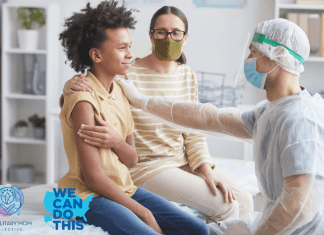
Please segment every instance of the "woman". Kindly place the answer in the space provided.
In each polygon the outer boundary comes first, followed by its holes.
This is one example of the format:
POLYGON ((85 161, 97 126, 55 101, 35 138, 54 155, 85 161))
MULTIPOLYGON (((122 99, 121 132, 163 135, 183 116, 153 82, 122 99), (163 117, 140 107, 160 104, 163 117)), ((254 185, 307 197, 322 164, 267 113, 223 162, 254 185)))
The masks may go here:
MULTIPOLYGON (((139 160, 138 164, 130 170, 132 178, 135 184, 159 195, 171 201, 175 201, 194 208, 209 216, 211 220, 217 221, 224 220, 230 217, 244 217, 248 212, 253 210, 253 201, 251 196, 246 190, 215 166, 209 154, 205 139, 200 136, 183 132, 162 124, 147 116, 139 109, 131 108, 135 124, 135 144, 139 160)), ((162 96, 179 100, 197 102, 197 83, 194 72, 186 65, 186 58, 182 52, 188 38, 188 22, 186 16, 178 9, 174 7, 164 6, 155 13, 151 20, 149 36, 153 47, 152 53, 144 58, 136 60, 125 76, 120 76, 128 80, 133 81, 135 85, 143 94, 151 96, 162 96)), ((96 128, 95 132, 93 126, 86 126, 82 137, 95 146, 106 147, 105 142, 104 128, 96 128)), ((77 90, 91 90, 89 85, 84 80, 84 75, 78 75, 65 84, 64 96, 77 90)))

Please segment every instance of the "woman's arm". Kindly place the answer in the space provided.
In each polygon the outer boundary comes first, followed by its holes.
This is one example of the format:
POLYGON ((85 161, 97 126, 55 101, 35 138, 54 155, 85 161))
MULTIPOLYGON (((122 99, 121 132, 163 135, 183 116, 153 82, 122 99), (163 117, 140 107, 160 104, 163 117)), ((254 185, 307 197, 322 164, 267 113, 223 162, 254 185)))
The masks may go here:
POLYGON ((89 83, 87 81, 84 74, 80 74, 76 75, 65 83, 63 90, 63 93, 64 99, 67 95, 75 93, 77 91, 83 91, 92 92, 93 90, 93 86, 89 83))
POLYGON ((125 141, 106 121, 107 120, 102 119, 95 113, 95 121, 101 126, 97 126, 81 125, 78 133, 81 138, 83 138, 86 143, 100 148, 110 148, 114 150, 118 157, 128 168, 132 168, 137 164, 138 160, 137 154, 136 152, 134 138, 133 134, 127 136, 125 141))
POLYGON ((154 217, 150 211, 134 200, 128 196, 107 176, 103 172, 101 168, 101 162, 99 152, 97 147, 86 144, 80 136, 79 138, 78 131, 81 125, 82 124, 95 125, 94 112, 92 105, 88 102, 81 101, 76 104, 71 115, 72 117, 72 124, 75 143, 79 159, 82 172, 86 185, 93 190, 97 192, 101 195, 126 207, 132 211, 147 224, 152 227, 154 217))

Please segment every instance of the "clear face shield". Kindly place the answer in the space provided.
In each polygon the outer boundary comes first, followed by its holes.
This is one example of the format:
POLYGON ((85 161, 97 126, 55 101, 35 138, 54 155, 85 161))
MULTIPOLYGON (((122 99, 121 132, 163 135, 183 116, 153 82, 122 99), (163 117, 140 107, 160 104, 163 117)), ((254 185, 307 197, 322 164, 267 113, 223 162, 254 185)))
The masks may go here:
POLYGON ((250 40, 250 32, 247 33, 249 34, 247 34, 243 49, 240 59, 239 65, 237 71, 235 75, 235 78, 233 84, 233 88, 237 88, 239 85, 240 84, 244 85, 246 83, 246 79, 244 83, 243 69, 244 65, 244 61, 246 57, 245 55, 246 53, 246 49, 248 48, 250 40))
MULTIPOLYGON (((234 88, 240 85, 246 86, 247 84, 251 85, 255 88, 264 89, 266 79, 268 74, 272 72, 278 65, 268 72, 266 73, 259 73, 256 69, 256 65, 257 59, 258 59, 265 55, 256 58, 252 58, 244 59, 248 56, 245 56, 245 51, 249 44, 250 33, 248 33, 241 57, 239 65, 234 81, 233 86, 234 88)), ((283 47, 295 58, 302 64, 304 63, 304 59, 299 55, 295 52, 287 47, 267 38, 265 34, 255 33, 252 42, 260 43, 261 44, 266 43, 275 47, 283 47)), ((246 87, 249 88, 249 86, 246 87)))

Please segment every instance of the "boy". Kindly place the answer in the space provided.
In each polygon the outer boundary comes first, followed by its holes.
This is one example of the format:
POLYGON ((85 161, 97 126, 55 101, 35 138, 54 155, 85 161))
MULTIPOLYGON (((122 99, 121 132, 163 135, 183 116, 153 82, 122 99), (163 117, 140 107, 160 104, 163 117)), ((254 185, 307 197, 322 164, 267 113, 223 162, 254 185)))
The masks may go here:
POLYGON ((130 65, 132 55, 130 51, 131 40, 127 28, 133 29, 136 22, 131 16, 132 12, 123 6, 117 7, 118 1, 102 1, 96 8, 91 8, 88 2, 87 8, 67 19, 65 25, 67 29, 59 35, 72 68, 77 72, 88 70, 86 79, 94 88, 93 92, 77 92, 66 97, 60 115, 65 149, 69 164, 69 171, 58 183, 58 188, 75 188, 77 195, 84 199, 93 193, 95 197, 93 198, 85 215, 88 224, 92 224, 100 227, 111 234, 208 234, 208 228, 202 221, 189 215, 174 207, 166 200, 133 184, 128 169, 136 165, 137 157, 134 145, 133 126, 133 120, 128 102, 122 91, 121 87, 113 80, 117 74, 125 75, 130 65), (82 125, 95 125, 95 120, 106 127, 100 129, 109 141, 100 148, 95 147, 81 140, 82 135, 88 134, 82 129, 82 125), (99 117, 100 115, 106 121, 102 122, 99 117))

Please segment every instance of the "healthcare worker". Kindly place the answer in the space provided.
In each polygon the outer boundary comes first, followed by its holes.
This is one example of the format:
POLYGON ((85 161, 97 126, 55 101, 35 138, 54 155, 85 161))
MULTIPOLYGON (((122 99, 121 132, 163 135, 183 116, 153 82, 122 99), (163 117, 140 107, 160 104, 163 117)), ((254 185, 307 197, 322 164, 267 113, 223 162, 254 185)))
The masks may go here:
POLYGON ((275 19, 260 23, 255 29, 255 33, 250 46, 250 55, 245 61, 244 73, 247 79, 254 87, 266 90, 267 100, 260 102, 255 109, 249 112, 241 113, 235 108, 218 108, 212 105, 178 101, 156 97, 145 96, 138 92, 130 81, 118 79, 118 83, 122 86, 132 106, 141 108, 149 114, 164 120, 168 124, 186 131, 198 129, 205 133, 222 133, 245 139, 253 139, 256 172, 262 194, 267 200, 254 224, 250 230, 241 228, 237 231, 231 226, 225 234, 251 234, 255 235, 286 234, 305 234, 320 235, 324 234, 324 208, 323 204, 324 188, 324 100, 317 94, 312 97, 307 90, 299 85, 299 74, 304 71, 303 63, 309 56, 310 46, 306 35, 297 25, 284 19, 275 19))

